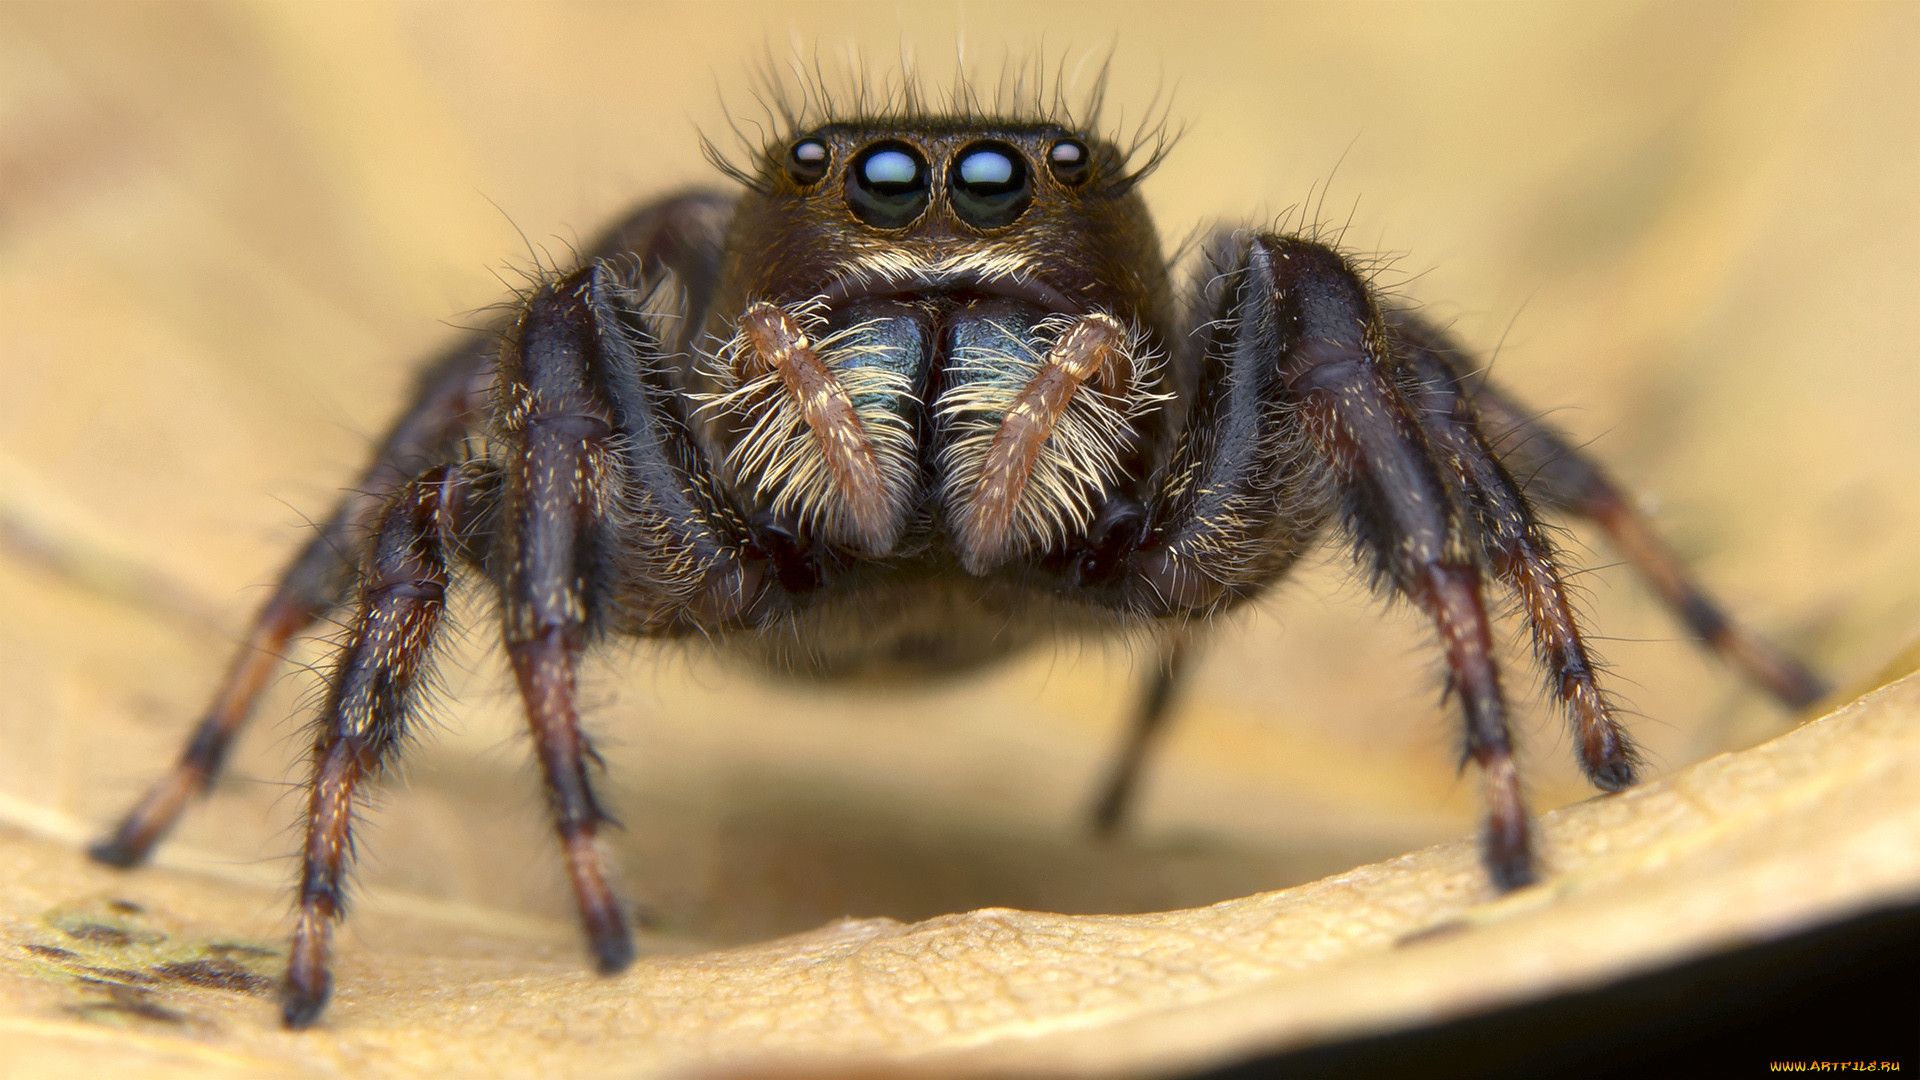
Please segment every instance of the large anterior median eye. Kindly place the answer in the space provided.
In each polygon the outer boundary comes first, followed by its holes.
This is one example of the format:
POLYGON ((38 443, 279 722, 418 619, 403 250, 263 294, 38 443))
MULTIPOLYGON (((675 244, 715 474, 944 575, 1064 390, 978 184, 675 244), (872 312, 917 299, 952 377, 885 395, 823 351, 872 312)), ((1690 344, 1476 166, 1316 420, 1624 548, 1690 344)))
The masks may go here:
POLYGON ((879 228, 903 228, 921 215, 928 203, 927 165, 917 150, 902 142, 888 141, 871 145, 857 157, 848 171, 847 197, 852 210, 862 221, 879 228))
POLYGON ((949 183, 954 209, 963 220, 979 228, 996 228, 1009 224, 1019 217, 1032 201, 1032 187, 1026 162, 1018 151, 1002 143, 982 142, 968 145, 955 157, 949 171, 949 183))

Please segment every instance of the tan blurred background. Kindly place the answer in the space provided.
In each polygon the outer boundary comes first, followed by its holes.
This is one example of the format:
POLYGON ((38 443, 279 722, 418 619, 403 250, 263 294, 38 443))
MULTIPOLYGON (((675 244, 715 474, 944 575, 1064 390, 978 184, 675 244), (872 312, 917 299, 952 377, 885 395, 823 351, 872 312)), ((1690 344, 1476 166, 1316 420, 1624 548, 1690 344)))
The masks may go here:
MULTIPOLYGON (((0 655, 0 820, 73 840, 104 826, 177 751, 255 604, 394 415, 414 362, 501 297, 532 242, 558 253, 645 195, 719 179, 699 155, 698 132, 727 137, 725 101, 749 113, 754 66, 798 48, 836 67, 851 49, 885 72, 909 49, 933 87, 947 86, 955 57, 994 75, 1005 57, 1114 58, 1109 118, 1130 124, 1165 85, 1184 138, 1145 191, 1170 244, 1212 220, 1262 223, 1307 204, 1358 253, 1395 256, 1382 282, 1498 356, 1496 374, 1610 462, 1732 609, 1849 683, 1871 678, 1920 627, 1920 73, 1920 6, 813 4, 0 6, 0 655)), ((591 718, 607 757, 626 885, 661 932, 726 943, 804 929, 843 914, 913 918, 985 905, 1111 912, 1191 905, 1310 879, 1472 830, 1476 785, 1453 772, 1455 737, 1423 631, 1403 613, 1385 613, 1332 557, 1217 633, 1125 844, 1102 850, 1083 839, 1084 808, 1143 669, 1121 650, 1065 648, 968 684, 879 699, 753 684, 682 652, 618 646, 591 677, 591 718)), ((448 697, 367 825, 362 877, 378 893, 566 919, 569 907, 491 628, 473 608, 442 667, 448 697)), ((1693 648, 1594 536, 1576 529, 1572 546, 1592 630, 1659 773, 1779 734, 1791 720, 1693 648)), ((166 859, 228 876, 285 881, 311 676, 292 666, 237 749, 230 779, 183 823, 166 859)), ((1530 697, 1516 718, 1537 809, 1588 798, 1558 720, 1530 697)))

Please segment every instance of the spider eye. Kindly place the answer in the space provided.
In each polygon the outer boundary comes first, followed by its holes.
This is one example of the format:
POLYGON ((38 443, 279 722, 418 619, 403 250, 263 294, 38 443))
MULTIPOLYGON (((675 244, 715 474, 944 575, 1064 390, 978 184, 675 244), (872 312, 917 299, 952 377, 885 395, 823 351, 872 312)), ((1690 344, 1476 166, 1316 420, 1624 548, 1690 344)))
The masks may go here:
POLYGON ((847 196, 853 212, 863 221, 878 228, 898 228, 906 226, 921 215, 928 203, 927 165, 919 152, 905 142, 887 141, 870 146, 855 159, 848 173, 847 196))
POLYGON ((825 176, 830 162, 830 150, 822 140, 810 137, 801 139, 792 145, 786 163, 788 173, 795 183, 804 186, 814 184, 825 176))
POLYGON ((969 145, 961 150, 950 167, 949 185, 955 210, 964 221, 979 228, 996 228, 1009 224, 1020 216, 1031 202, 1032 188, 1026 161, 1016 149, 997 142, 983 142, 969 145))
POLYGON ((1054 177, 1065 185, 1078 185, 1085 182, 1091 174, 1091 154, 1088 147, 1080 140, 1068 138, 1054 142, 1048 153, 1048 161, 1054 177))

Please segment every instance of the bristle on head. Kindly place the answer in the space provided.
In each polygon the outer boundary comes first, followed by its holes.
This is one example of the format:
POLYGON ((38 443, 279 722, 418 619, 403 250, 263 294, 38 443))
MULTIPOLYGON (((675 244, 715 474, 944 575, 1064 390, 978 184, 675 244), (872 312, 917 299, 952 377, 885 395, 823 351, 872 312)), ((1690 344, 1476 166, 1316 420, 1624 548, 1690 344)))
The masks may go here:
POLYGON ((1008 57, 994 76, 962 58, 956 63, 951 83, 943 88, 932 87, 910 55, 902 55, 896 68, 877 70, 860 54, 834 60, 817 55, 768 56, 753 78, 752 95, 758 108, 743 114, 729 108, 729 121, 740 151, 731 153, 703 136, 706 155, 723 172, 753 189, 766 191, 767 168, 778 164, 794 137, 828 125, 884 126, 933 122, 944 123, 1054 125, 1112 145, 1123 163, 1114 178, 1115 187, 1130 187, 1154 170, 1179 137, 1169 119, 1171 94, 1157 87, 1135 124, 1117 123, 1113 132, 1102 121, 1113 60, 1112 52, 1095 52, 1058 59, 1008 57))

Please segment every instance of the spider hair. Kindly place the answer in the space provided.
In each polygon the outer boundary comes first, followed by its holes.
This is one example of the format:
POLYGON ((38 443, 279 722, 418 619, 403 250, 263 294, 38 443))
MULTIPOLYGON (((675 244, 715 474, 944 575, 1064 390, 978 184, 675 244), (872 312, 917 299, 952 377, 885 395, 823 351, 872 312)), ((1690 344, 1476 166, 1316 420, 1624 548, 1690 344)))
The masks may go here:
MULTIPOLYGON (((1090 526, 1098 509, 1098 497, 1122 472, 1121 460, 1139 420, 1172 397, 1153 390, 1164 358, 1148 345, 1139 327, 1129 322, 1119 350, 1128 376, 1119 393, 1109 393, 1093 379, 1079 385, 1035 458, 1014 509, 1005 556, 1064 543, 1090 526)), ((1014 347, 972 346, 957 350, 952 360, 955 373, 971 377, 941 396, 934 419, 949 433, 941 453, 942 499, 949 513, 961 518, 976 513, 976 493, 991 447, 1008 411, 1049 362, 1048 351, 1077 321, 1073 316, 1055 316, 1038 323, 1026 334, 995 324, 1000 340, 1014 347)))
POLYGON ((730 152, 701 132, 703 154, 721 172, 755 192, 770 193, 767 176, 785 145, 803 133, 829 125, 871 126, 938 123, 977 126, 990 123, 1058 126, 1113 149, 1118 164, 1107 193, 1121 195, 1154 172, 1182 135, 1171 119, 1172 94, 1164 85, 1157 87, 1138 120, 1129 127, 1123 115, 1110 126, 1104 120, 1114 51, 1111 47, 1096 62, 1091 52, 1076 60, 1064 53, 1053 62, 1038 54, 1003 57, 998 74, 990 80, 963 56, 957 58, 953 81, 941 91, 930 87, 910 53, 903 52, 896 69, 876 71, 865 54, 850 50, 835 61, 822 57, 817 48, 809 59, 796 48, 783 59, 770 51, 750 77, 750 94, 757 108, 742 113, 721 102, 738 149, 730 152))
MULTIPOLYGON (((850 510, 835 474, 797 400, 782 383, 782 375, 771 370, 744 380, 739 376, 741 353, 753 347, 739 330, 712 356, 704 357, 703 370, 723 389, 717 393, 696 395, 701 412, 733 413, 747 425, 745 434, 726 456, 727 471, 756 499, 771 499, 770 509, 777 515, 791 515, 817 534, 846 535, 854 530, 850 510)), ((919 481, 912 425, 888 403, 914 400, 908 377, 880 362, 889 351, 885 346, 861 343, 873 324, 865 321, 828 334, 822 304, 811 301, 783 308, 813 339, 813 349, 848 394, 863 433, 871 445, 889 506, 899 518, 919 481)))

